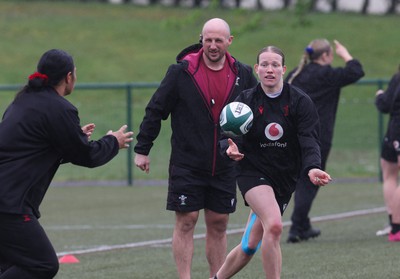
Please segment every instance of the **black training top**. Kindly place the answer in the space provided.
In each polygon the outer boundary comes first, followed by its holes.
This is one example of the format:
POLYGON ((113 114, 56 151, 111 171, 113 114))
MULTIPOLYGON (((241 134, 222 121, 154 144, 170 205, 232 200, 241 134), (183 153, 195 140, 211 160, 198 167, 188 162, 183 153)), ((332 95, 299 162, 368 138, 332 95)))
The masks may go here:
POLYGON ((276 98, 268 97, 259 85, 255 88, 243 92, 236 100, 249 105, 254 115, 253 124, 249 132, 243 137, 240 149, 245 156, 240 162, 241 175, 251 175, 257 173, 261 173, 270 179, 276 192, 282 195, 288 194, 294 191, 296 183, 301 171, 306 172, 313 168, 321 168, 321 159, 318 135, 319 129, 318 114, 312 101, 304 92, 284 82, 282 93, 276 98))
MULTIPOLYGON (((364 76, 364 72, 362 66, 358 60, 354 59, 347 62, 345 67, 337 67, 335 68, 329 65, 321 65, 317 63, 311 63, 307 64, 297 77, 292 81, 292 85, 297 86, 307 94, 308 94, 315 104, 319 115, 321 126, 321 134, 320 138, 321 142, 321 147, 325 149, 331 147, 338 103, 342 87, 356 82, 364 76)), ((295 69, 289 73, 286 79, 288 81, 296 69, 295 69)))
POLYGON ((88 141, 87 135, 83 132, 81 128, 77 109, 63 97, 59 96, 55 90, 49 87, 40 92, 23 93, 14 100, 7 109, 0 124, 0 213, 33 214, 40 218, 39 207, 52 179, 61 163, 68 162, 81 166, 92 167, 103 165, 113 158, 118 152, 119 148, 117 139, 111 135, 105 136, 97 141, 88 141))
POLYGON ((394 75, 392 77, 385 92, 376 96, 375 103, 376 106, 379 111, 386 114, 389 114, 390 116, 388 123, 386 135, 389 141, 400 141, 400 71, 394 75))
POLYGON ((391 117, 392 116, 400 116, 400 72, 392 76, 387 88, 383 94, 380 94, 376 96, 376 98, 375 103, 378 110, 383 113, 389 113, 391 117))

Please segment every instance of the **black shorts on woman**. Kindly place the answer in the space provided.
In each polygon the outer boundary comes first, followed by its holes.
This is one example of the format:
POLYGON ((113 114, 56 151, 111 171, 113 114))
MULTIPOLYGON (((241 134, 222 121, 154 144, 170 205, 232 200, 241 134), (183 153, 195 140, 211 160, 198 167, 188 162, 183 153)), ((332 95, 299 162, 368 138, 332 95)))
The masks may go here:
POLYGON ((382 158, 387 161, 395 163, 398 162, 398 156, 400 156, 400 116, 392 116, 388 125, 387 133, 386 134, 382 143, 381 152, 381 158, 382 158))
POLYGON ((293 191, 285 192, 281 192, 282 187, 279 187, 277 183, 272 181, 276 181, 279 177, 274 179, 260 172, 258 173, 253 171, 250 173, 245 173, 240 175, 237 180, 238 184, 240 190, 246 206, 249 206, 245 198, 245 194, 251 189, 262 185, 266 185, 272 188, 274 192, 276 201, 279 206, 282 216, 292 196, 293 191))

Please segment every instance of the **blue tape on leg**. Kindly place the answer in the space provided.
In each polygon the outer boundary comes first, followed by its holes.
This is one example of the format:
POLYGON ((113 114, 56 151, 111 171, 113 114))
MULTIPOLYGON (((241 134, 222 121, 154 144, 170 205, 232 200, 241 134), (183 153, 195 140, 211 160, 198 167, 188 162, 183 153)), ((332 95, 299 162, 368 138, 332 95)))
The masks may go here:
POLYGON ((252 229, 257 217, 255 213, 252 213, 251 217, 250 218, 249 223, 244 234, 242 238, 241 245, 242 250, 248 255, 254 255, 260 247, 261 245, 261 241, 260 241, 255 249, 251 248, 249 248, 249 237, 252 229))

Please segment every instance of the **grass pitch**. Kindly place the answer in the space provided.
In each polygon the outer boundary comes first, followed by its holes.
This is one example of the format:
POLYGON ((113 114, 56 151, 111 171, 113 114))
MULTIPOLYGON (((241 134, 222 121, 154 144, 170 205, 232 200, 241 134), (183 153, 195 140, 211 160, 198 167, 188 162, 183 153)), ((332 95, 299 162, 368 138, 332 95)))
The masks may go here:
MULTIPOLYGON (((170 245, 173 230, 174 214, 164 209, 167 186, 138 187, 54 187, 50 189, 42 207, 42 223, 59 254, 71 253, 81 261, 76 264, 62 264, 57 278, 78 278, 82 279, 103 278, 166 278, 177 278, 170 245)), ((322 217, 314 225, 322 230, 322 234, 319 238, 297 244, 286 244, 288 227, 285 227, 281 242, 283 258, 282 278, 305 279, 392 278, 398 278, 398 248, 396 243, 389 243, 386 237, 376 237, 375 232, 386 224, 387 217, 382 211, 383 203, 380 182, 356 183, 334 183, 321 189, 312 209, 311 217, 322 217), (327 216, 349 212, 370 211, 380 209, 374 213, 324 221, 327 216)), ((208 278, 208 273, 204 250, 205 244, 203 236, 205 231, 204 222, 201 216, 196 229, 195 252, 193 260, 193 278, 208 278)), ((259 251, 248 266, 234 278, 264 278, 259 251)), ((235 231, 243 229, 248 212, 239 196, 238 211, 231 215, 229 229, 235 231)), ((240 242, 241 232, 228 235, 229 250, 240 242)), ((286 223, 289 221, 292 208, 290 205, 283 218, 286 223)))
MULTIPOLYGON (((366 71, 365 79, 388 78, 396 71, 400 54, 398 44, 398 16, 364 16, 356 14, 307 14, 310 25, 300 26, 297 17, 291 12, 266 11, 169 8, 158 6, 150 8, 131 5, 120 6, 91 3, 39 1, 0 1, 0 31, 2 38, 0 57, 0 84, 23 84, 34 69, 40 54, 51 48, 63 48, 74 56, 78 70, 78 83, 159 82, 179 51, 188 45, 197 42, 200 29, 205 20, 212 17, 223 17, 230 23, 235 37, 231 50, 235 57, 247 64, 254 64, 257 52, 266 45, 276 45, 285 51, 288 69, 297 65, 304 48, 314 38, 325 37, 330 40, 337 39, 346 45, 354 56, 360 59, 366 71)), ((106 246, 121 246, 149 241, 163 244, 78 254, 79 264, 62 264, 57 278, 77 278, 81 279, 110 278, 168 279, 177 277, 168 240, 172 235, 174 215, 165 210, 166 185, 143 187, 138 179, 134 187, 51 187, 43 203, 41 220, 58 253, 93 250, 106 246)), ((286 245, 287 227, 282 237, 283 269, 281 278, 300 279, 355 279, 398 278, 398 245, 390 243, 383 237, 376 237, 374 232, 384 226, 387 218, 383 212, 374 214, 321 222, 314 224, 323 230, 320 238, 296 245, 286 245)), ((378 177, 379 140, 377 134, 377 113, 373 103, 376 85, 347 87, 343 93, 337 118, 334 146, 328 164, 328 170, 334 177, 378 177)), ((383 207, 380 182, 370 183, 334 183, 321 190, 315 202, 312 217, 383 207)), ((126 121, 124 91, 77 91, 69 99, 80 109, 82 123, 95 122, 99 130, 94 138, 120 126, 126 121)), ((126 154, 120 154, 114 162, 96 171, 63 165, 56 177, 56 181, 85 180, 125 180, 126 154)), ((166 178, 169 152, 169 130, 166 122, 152 152, 152 168, 150 176, 136 171, 135 178, 149 180, 166 178)), ((193 278, 209 278, 204 254, 204 240, 200 237, 195 243, 195 253, 193 261, 193 278)), ((152 93, 148 90, 136 92, 133 100, 134 112, 133 130, 137 132, 146 105, 152 93)), ((263 278, 259 252, 251 262, 236 278, 263 278)), ((230 229, 243 228, 249 210, 239 201, 238 211, 231 216, 230 229)), ((16 92, 1 91, 0 108, 2 113, 16 92)), ((241 234, 233 234, 228 237, 229 250, 239 242, 241 234)), ((204 224, 200 218, 196 234, 204 234, 204 224)), ((287 222, 292 211, 290 206, 283 218, 287 222)), ((335 65, 343 65, 339 59, 335 59, 335 65)))

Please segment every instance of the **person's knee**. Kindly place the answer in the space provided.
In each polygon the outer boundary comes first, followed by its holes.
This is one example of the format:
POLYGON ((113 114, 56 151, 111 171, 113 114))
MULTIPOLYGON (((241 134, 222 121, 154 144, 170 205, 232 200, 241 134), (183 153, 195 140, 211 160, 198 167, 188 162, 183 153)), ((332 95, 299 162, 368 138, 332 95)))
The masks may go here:
POLYGON ((283 225, 281 221, 277 220, 276 220, 268 227, 268 231, 267 232, 274 238, 279 238, 281 235, 283 231, 283 225))
POLYGON ((51 264, 49 264, 46 268, 45 272, 48 277, 45 278, 54 278, 57 273, 58 273, 59 269, 59 264, 58 260, 56 261, 55 261, 51 264))
POLYGON ((219 235, 224 235, 226 232, 228 224, 229 219, 229 215, 227 214, 222 214, 213 212, 209 210, 205 210, 205 220, 207 228, 208 233, 211 233, 219 235))
POLYGON ((39 269, 40 274, 42 274, 42 277, 39 278, 54 278, 57 273, 58 273, 59 269, 59 262, 57 257, 53 257, 51 260, 50 258, 48 262, 42 264, 42 265, 39 269))
POLYGON ((225 235, 227 228, 227 222, 222 221, 218 221, 216 222, 208 223, 207 226, 207 231, 210 233, 218 235, 225 235))
POLYGON ((30 278, 51 279, 55 277, 59 270, 59 263, 57 258, 56 258, 47 262, 39 263, 36 266, 32 267, 26 267, 24 268, 20 267, 22 271, 23 269, 28 275, 29 273, 30 278))
POLYGON ((198 214, 194 212, 191 212, 187 213, 177 213, 175 228, 181 232, 185 233, 193 231, 197 222, 198 216, 198 214))

